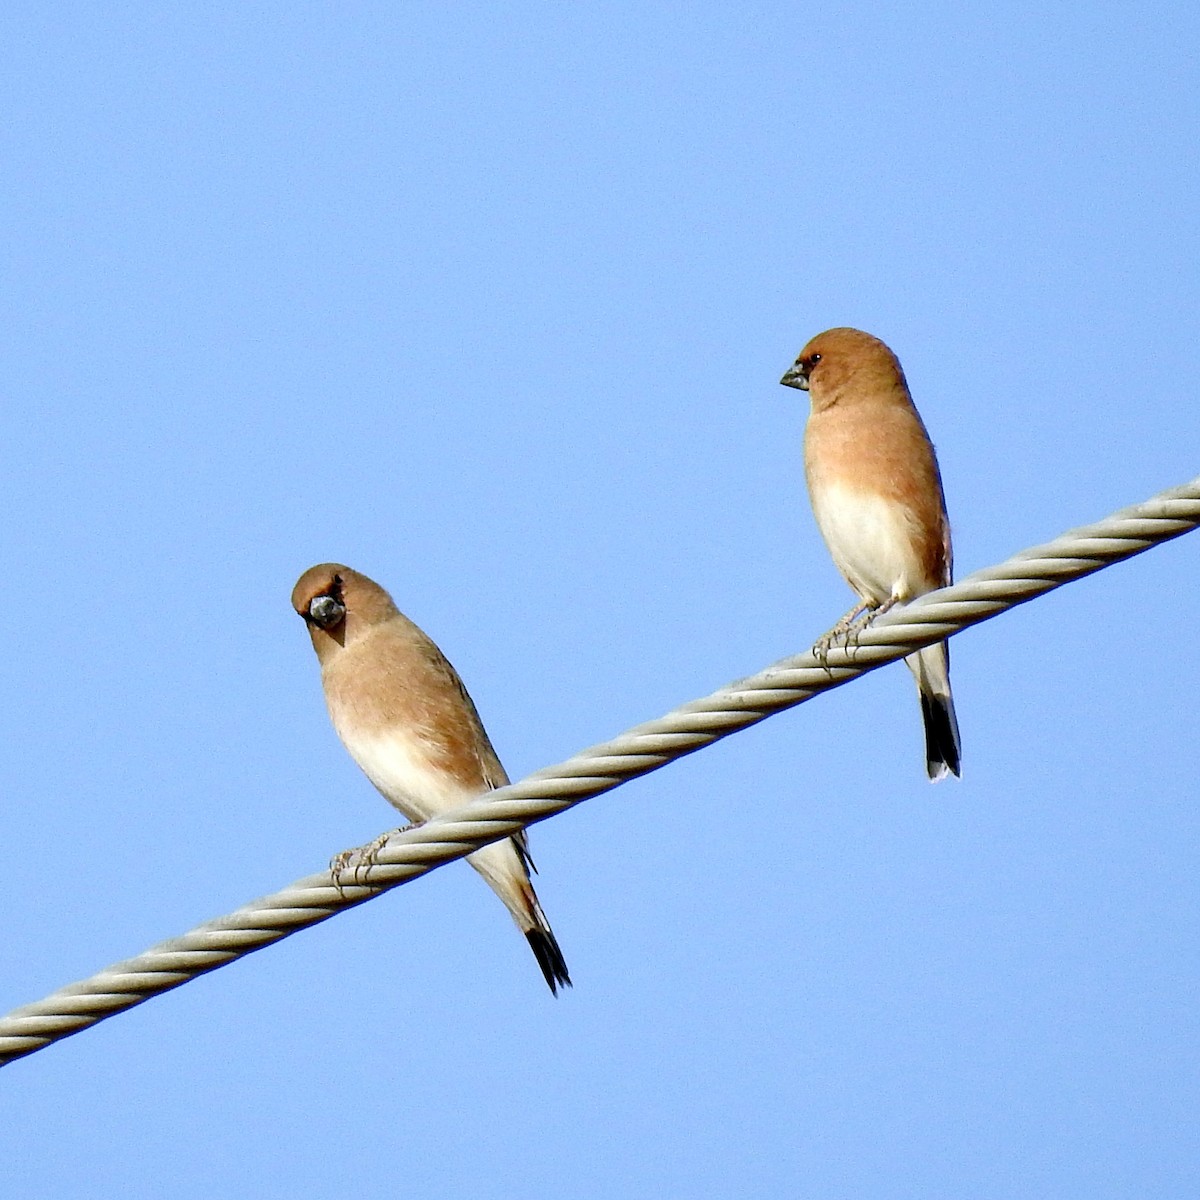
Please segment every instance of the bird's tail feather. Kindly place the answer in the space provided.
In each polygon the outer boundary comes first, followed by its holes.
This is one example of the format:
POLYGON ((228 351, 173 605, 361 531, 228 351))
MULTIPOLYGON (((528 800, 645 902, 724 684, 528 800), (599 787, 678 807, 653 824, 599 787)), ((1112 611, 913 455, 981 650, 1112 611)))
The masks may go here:
POLYGON ((559 987, 571 987, 572 984, 563 955, 552 931, 548 929, 533 929, 526 932, 526 937, 551 991, 556 995, 559 987))
POLYGON ((552 992, 556 995, 559 988, 572 986, 563 955, 529 878, 523 847, 513 838, 490 845, 468 856, 467 860, 486 880, 503 902, 527 940, 552 992))
POLYGON ((906 660, 916 679, 919 690, 925 735, 927 774, 935 782, 950 774, 961 777, 961 744, 949 679, 949 651, 947 643, 939 643, 909 656, 906 660))
POLYGON ((563 955, 531 883, 526 882, 522 890, 525 894, 531 927, 525 927, 523 931, 552 993, 557 994, 558 988, 573 986, 563 955))
POLYGON ((938 695, 921 690, 920 696, 925 735, 927 772, 930 779, 936 781, 950 774, 961 777, 961 752, 959 734, 953 702, 950 695, 938 695))

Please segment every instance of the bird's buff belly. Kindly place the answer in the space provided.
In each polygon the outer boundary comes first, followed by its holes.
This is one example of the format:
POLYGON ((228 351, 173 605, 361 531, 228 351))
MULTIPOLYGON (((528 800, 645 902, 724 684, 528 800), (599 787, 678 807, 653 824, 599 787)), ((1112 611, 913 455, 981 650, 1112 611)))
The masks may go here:
POLYGON ((924 591, 920 558, 916 551, 913 523, 902 506, 877 494, 852 490, 838 484, 813 489, 812 502, 819 529, 837 566, 859 597, 875 606, 893 597, 904 601, 924 591))

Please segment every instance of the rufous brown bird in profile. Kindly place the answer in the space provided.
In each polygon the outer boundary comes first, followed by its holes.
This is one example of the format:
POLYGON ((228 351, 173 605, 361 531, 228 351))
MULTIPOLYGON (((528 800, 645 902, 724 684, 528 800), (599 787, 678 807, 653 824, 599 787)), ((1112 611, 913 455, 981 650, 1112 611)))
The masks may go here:
MULTIPOLYGON (((895 354, 878 338, 854 328, 832 328, 810 339, 780 383, 810 392, 811 410, 805 433, 806 479, 816 522, 838 568, 861 602, 836 628, 843 631, 862 613, 870 619, 892 607, 952 582, 951 535, 935 452, 895 354)), ((931 780, 961 774, 960 740, 950 685, 948 645, 944 641, 909 655, 905 660, 916 678, 924 721, 927 771, 931 780)))

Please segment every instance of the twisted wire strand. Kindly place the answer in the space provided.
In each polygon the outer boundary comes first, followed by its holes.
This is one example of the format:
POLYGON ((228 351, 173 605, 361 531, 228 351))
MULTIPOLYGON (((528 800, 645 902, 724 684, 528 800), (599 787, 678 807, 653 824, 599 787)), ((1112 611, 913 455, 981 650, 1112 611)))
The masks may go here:
POLYGON ((825 651, 798 654, 549 767, 408 830, 398 831, 366 861, 360 857, 337 875, 323 871, 200 926, 0 1018, 0 1066, 30 1053, 478 849, 795 705, 1056 588, 1200 526, 1200 482, 1199 478, 1076 530, 891 611, 825 651))

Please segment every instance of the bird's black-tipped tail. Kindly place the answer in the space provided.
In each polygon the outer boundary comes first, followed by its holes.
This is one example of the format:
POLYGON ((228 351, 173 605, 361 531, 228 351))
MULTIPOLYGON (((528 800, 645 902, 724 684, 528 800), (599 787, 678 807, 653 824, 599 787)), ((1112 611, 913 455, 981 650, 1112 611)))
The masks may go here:
POLYGON ((525 934, 528 941, 552 993, 557 995, 559 987, 571 987, 572 984, 562 952, 552 931, 548 927, 526 930, 525 934))
POLYGON ((468 856, 468 861, 494 889, 507 908, 518 928, 526 937, 552 993, 556 995, 560 987, 572 986, 564 958, 530 880, 528 870, 531 865, 522 839, 513 838, 503 842, 494 843, 468 856))
POLYGON ((552 993, 557 995, 559 987, 572 987, 564 957, 531 883, 526 876, 521 888, 524 901, 524 919, 518 921, 528 941, 552 993))
POLYGON ((959 732, 950 688, 948 644, 944 642, 927 647, 907 657, 905 661, 915 677, 920 697, 925 735, 927 772, 930 780, 937 781, 950 774, 961 777, 961 750, 959 732))
POLYGON ((937 781, 950 774, 961 778, 961 750, 959 733, 952 697, 948 695, 934 694, 921 689, 920 696, 925 735, 927 772, 930 780, 937 781))

